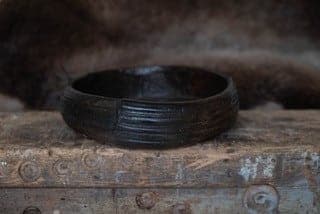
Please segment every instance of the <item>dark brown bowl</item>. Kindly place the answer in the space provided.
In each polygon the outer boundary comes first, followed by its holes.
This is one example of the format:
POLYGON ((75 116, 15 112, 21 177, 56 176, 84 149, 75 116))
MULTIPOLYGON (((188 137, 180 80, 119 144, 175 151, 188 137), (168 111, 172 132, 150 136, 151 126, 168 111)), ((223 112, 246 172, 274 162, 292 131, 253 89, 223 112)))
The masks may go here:
POLYGON ((74 81, 72 85, 66 89, 62 101, 62 115, 67 124, 75 130, 101 142, 133 147, 173 147, 205 141, 230 128, 236 119, 239 105, 237 93, 231 78, 198 68, 175 66, 152 66, 103 71, 90 74, 74 81))

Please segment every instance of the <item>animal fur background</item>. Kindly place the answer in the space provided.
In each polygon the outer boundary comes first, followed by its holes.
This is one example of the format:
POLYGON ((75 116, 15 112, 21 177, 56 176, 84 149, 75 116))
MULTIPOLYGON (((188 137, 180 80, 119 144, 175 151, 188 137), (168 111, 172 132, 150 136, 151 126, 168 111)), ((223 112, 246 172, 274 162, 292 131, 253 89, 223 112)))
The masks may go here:
MULTIPOLYGON (((73 78, 86 73, 109 68, 151 64, 175 64, 201 66, 227 73, 232 76, 237 85, 240 96, 241 108, 248 108, 271 101, 279 103, 287 108, 320 108, 320 16, 320 4, 318 0, 232 0, 226 1, 214 0, 35 0, 0 0, 0 93, 20 99, 27 108, 57 108, 59 101, 59 96, 68 82, 69 77, 73 78)), ((2 102, 2 106, 6 106, 8 102, 2 102)))

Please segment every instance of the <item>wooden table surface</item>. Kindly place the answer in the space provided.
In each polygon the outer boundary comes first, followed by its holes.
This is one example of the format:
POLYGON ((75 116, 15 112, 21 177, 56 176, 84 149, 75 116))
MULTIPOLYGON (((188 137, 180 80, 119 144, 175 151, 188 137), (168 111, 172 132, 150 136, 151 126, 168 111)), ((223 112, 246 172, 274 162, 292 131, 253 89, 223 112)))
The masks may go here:
POLYGON ((217 213, 320 213, 320 111, 252 111, 240 111, 238 120, 234 128, 211 141, 189 147, 166 150, 130 150, 109 145, 103 145, 76 134, 65 125, 59 113, 47 112, 0 113, 0 213, 27 213, 36 210, 44 213, 217 213))

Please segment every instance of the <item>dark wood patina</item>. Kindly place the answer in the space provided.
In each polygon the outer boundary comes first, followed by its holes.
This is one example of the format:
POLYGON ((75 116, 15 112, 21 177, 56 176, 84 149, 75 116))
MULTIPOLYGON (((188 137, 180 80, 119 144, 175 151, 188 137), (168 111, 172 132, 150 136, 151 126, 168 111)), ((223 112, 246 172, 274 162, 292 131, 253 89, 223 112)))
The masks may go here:
POLYGON ((117 144, 133 148, 160 148, 176 147, 200 142, 210 139, 231 127, 234 123, 238 114, 239 102, 237 93, 231 78, 200 68, 176 66, 149 66, 124 69, 110 70, 90 74, 74 81, 72 85, 66 89, 62 101, 62 113, 66 123, 75 130, 101 142, 117 144))

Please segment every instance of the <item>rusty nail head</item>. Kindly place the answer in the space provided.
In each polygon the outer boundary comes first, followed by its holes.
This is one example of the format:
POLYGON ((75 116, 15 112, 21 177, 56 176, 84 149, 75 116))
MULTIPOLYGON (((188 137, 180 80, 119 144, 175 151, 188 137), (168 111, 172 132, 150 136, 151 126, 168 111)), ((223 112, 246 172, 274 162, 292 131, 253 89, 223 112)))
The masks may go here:
POLYGON ((27 161, 27 162, 22 163, 19 168, 19 173, 21 178, 26 182, 33 182, 37 180, 40 177, 41 171, 39 167, 35 162, 31 161, 27 161))
POLYGON ((83 161, 85 166, 89 168, 93 168, 94 169, 99 167, 101 161, 101 157, 99 155, 91 154, 85 154, 83 157, 83 161))
POLYGON ((70 173, 71 171, 70 165, 71 165, 69 161, 65 160, 59 160, 54 163, 53 168, 56 173, 56 174, 61 175, 65 175, 70 173))
POLYGON ((41 214, 41 213, 40 209, 36 207, 30 206, 31 207, 27 207, 23 212, 23 214, 41 214))
POLYGON ((139 208, 144 209, 150 209, 154 207, 158 200, 158 197, 156 193, 152 192, 145 192, 147 193, 138 194, 136 197, 136 202, 139 208))
POLYGON ((189 203, 185 202, 183 203, 177 203, 177 204, 173 206, 173 210, 172 213, 175 214, 191 214, 191 208, 189 203))
POLYGON ((250 214, 267 213, 276 213, 278 209, 279 203, 279 195, 275 188, 269 185, 253 185, 248 188, 244 196, 244 206, 248 209, 248 213, 250 214))

